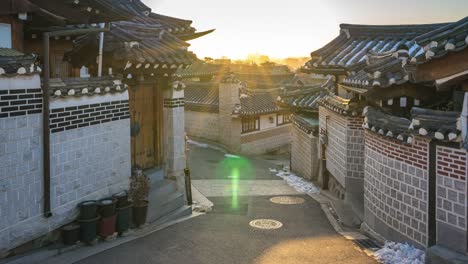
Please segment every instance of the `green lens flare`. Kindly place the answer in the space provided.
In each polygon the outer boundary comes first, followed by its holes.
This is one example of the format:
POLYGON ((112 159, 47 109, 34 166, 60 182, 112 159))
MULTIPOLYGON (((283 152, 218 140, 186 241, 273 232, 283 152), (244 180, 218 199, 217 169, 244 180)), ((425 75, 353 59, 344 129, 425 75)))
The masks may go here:
POLYGON ((248 159, 238 156, 230 155, 226 155, 224 159, 218 164, 216 174, 218 179, 227 179, 231 180, 229 186, 232 198, 231 203, 231 207, 234 209, 238 208, 239 204, 239 198, 241 190, 240 191, 239 181, 244 180, 255 179, 255 172, 251 165, 250 161, 248 159))

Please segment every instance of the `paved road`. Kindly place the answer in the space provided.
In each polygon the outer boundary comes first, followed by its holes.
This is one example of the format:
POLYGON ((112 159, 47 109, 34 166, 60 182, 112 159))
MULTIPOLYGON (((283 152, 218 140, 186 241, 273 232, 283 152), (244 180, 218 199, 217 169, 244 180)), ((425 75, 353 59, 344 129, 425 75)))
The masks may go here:
MULTIPOLYGON (((266 170, 269 166, 268 161, 251 161, 256 167, 255 179, 259 182, 278 185, 272 189, 272 194, 259 196, 257 192, 252 192, 246 196, 228 196, 229 192, 220 197, 208 197, 214 204, 214 210, 209 213, 172 226, 147 236, 108 250, 78 262, 82 264, 113 263, 175 263, 226 264, 231 263, 248 264, 331 263, 353 264, 376 263, 372 258, 357 250, 354 244, 337 234, 327 220, 318 203, 305 195, 297 194, 293 189, 289 195, 301 197, 306 201, 302 204, 286 205, 272 203, 269 199, 281 191, 290 190, 287 186, 279 186, 278 178, 272 175, 266 170), (272 230, 262 230, 248 226, 251 220, 265 218, 281 221, 283 228, 272 230)), ((202 155, 197 155, 198 162, 191 161, 193 176, 199 179, 214 179, 212 185, 220 184, 220 181, 226 181, 222 188, 232 186, 232 179, 222 179, 221 174, 210 177, 205 165, 211 164, 214 159, 211 154, 206 156, 207 161, 203 161, 202 155)), ((206 153, 210 150, 199 148, 200 152, 192 149, 192 154, 206 153)), ((219 152, 215 158, 217 162, 221 162, 225 158, 219 152)), ((242 182, 255 184, 251 177, 245 177, 246 181, 238 180, 242 182)), ((201 180, 205 185, 209 185, 211 181, 201 180)))

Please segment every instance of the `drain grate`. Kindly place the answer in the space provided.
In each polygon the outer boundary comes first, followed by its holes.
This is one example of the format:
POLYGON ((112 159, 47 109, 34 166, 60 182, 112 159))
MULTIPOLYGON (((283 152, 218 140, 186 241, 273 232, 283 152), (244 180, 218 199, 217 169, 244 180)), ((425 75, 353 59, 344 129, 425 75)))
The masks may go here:
POLYGON ((288 205, 301 204, 305 202, 305 201, 303 198, 291 196, 278 196, 270 198, 270 201, 277 204, 284 204, 288 205))
POLYGON ((248 209, 248 204, 240 204, 236 205, 228 204, 215 204, 211 213, 223 214, 242 215, 247 215, 248 209))
POLYGON ((378 244, 378 243, 371 239, 367 238, 368 239, 353 239, 352 241, 362 249, 364 250, 368 249, 366 250, 376 251, 382 248, 382 246, 378 244))
POLYGON ((261 229, 278 229, 282 227, 284 225, 280 222, 272 219, 258 219, 250 221, 249 225, 256 228, 261 229))

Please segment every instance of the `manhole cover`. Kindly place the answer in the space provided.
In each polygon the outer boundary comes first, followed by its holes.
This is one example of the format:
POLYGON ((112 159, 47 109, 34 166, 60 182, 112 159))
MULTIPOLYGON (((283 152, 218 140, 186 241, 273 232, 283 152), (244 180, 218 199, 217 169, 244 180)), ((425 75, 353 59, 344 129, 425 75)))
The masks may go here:
POLYGON ((261 229, 278 229, 282 227, 284 225, 280 222, 275 220, 269 219, 255 219, 257 220, 252 220, 249 224, 250 226, 261 229))
POLYGON ((303 198, 291 196, 277 196, 275 197, 270 198, 270 199, 271 202, 279 204, 286 204, 290 205, 295 204, 301 204, 305 202, 305 201, 303 198))

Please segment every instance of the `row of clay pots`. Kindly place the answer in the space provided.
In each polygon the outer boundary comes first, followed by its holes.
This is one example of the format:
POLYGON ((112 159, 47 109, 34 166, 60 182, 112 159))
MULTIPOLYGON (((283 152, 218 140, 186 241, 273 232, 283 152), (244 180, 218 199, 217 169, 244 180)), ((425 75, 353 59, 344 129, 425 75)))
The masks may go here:
MULTIPOLYGON (((64 244, 69 245, 76 244, 77 240, 89 244, 96 240, 98 234, 101 238, 105 238, 111 236, 116 232, 120 234, 126 231, 130 228, 130 221, 132 213, 132 205, 126 192, 122 192, 114 195, 112 198, 108 198, 97 201, 87 201, 81 202, 78 206, 80 209, 80 215, 77 221, 79 223, 72 223, 62 228, 62 235, 64 244)), ((134 221, 136 226, 143 224, 146 220, 146 209, 143 223, 140 221, 134 221)), ((134 218, 139 214, 138 210, 134 210, 134 218)))

